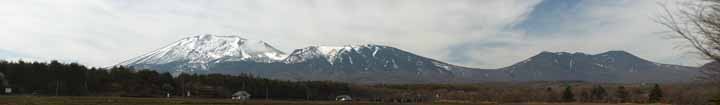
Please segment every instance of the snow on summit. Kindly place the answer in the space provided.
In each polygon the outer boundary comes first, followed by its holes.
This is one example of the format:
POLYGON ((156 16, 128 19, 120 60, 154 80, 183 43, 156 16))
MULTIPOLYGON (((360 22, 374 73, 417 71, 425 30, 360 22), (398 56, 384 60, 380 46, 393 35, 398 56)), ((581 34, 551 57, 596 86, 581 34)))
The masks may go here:
POLYGON ((147 69, 173 73, 176 77, 181 73, 196 73, 205 74, 210 73, 231 74, 246 73, 268 78, 288 80, 327 80, 372 83, 387 83, 387 81, 401 83, 446 83, 450 81, 489 81, 498 80, 502 81, 569 80, 625 82, 645 82, 647 78, 661 81, 681 81, 686 80, 699 73, 693 68, 680 66, 660 64, 645 60, 624 51, 611 51, 599 54, 595 54, 560 52, 544 52, 511 66, 498 69, 481 69, 458 66, 418 55, 395 47, 371 44, 336 46, 310 46, 294 50, 287 54, 275 48, 264 41, 247 39, 237 36, 200 35, 184 38, 161 48, 121 63, 116 66, 125 66, 140 69, 147 69))
POLYGON ((303 62, 307 60, 307 59, 311 59, 321 57, 321 59, 325 59, 332 64, 333 63, 338 59, 338 55, 342 54, 346 54, 350 52, 362 53, 364 51, 360 51, 360 49, 368 49, 372 50, 372 56, 374 57, 377 53, 377 52, 383 48, 387 48, 387 46, 375 45, 371 44, 368 44, 364 45, 356 45, 334 46, 312 46, 296 50, 287 58, 285 62, 288 63, 294 63, 303 62))
POLYGON ((245 61, 268 62, 274 62, 282 60, 287 56, 285 53, 275 48, 263 41, 246 39, 239 36, 219 36, 207 34, 205 35, 187 37, 173 43, 157 50, 121 63, 119 65, 150 64, 164 64, 176 62, 182 62, 194 64, 204 64, 222 61, 245 61))

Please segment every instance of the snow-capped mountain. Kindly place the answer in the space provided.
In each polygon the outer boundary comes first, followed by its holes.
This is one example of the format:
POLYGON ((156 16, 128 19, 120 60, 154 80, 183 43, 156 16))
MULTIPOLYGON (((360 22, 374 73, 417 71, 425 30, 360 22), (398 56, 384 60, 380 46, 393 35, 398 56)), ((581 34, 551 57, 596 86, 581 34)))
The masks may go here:
POLYGON ((207 35, 203 35, 184 38, 169 45, 154 51, 132 59, 123 62, 117 65, 126 66, 130 66, 142 69, 151 69, 177 71, 185 72, 186 71, 208 71, 208 64, 230 61, 241 61, 264 62, 280 62, 288 55, 263 41, 245 39, 238 36, 218 36, 206 34, 207 35))
POLYGON ((543 52, 526 60, 508 67, 497 69, 480 69, 458 66, 414 54, 394 47, 370 44, 362 45, 330 46, 313 46, 297 49, 291 53, 287 54, 262 41, 245 39, 238 36, 224 36, 203 35, 185 38, 160 49, 126 61, 117 66, 129 66, 139 69, 149 69, 167 72, 180 73, 217 73, 230 74, 247 73, 262 77, 289 80, 329 80, 360 83, 438 83, 496 81, 534 81, 575 80, 599 82, 665 82, 686 81, 690 80, 699 74, 697 68, 655 63, 638 57, 624 51, 611 51, 594 55, 582 53, 552 52, 543 52))
POLYGON ((453 70, 457 71, 459 67, 428 58, 419 56, 393 47, 369 44, 367 45, 351 45, 338 47, 322 46, 313 46, 295 50, 283 62, 292 65, 296 65, 297 68, 311 71, 311 72, 326 76, 317 76, 327 79, 349 81, 362 80, 362 82, 392 82, 397 81, 412 82, 431 81, 436 82, 451 81, 448 79, 455 78, 453 70))
POLYGON ((552 52, 543 52, 526 60, 509 67, 501 68, 502 71, 506 72, 510 75, 512 80, 521 81, 552 80, 577 80, 601 82, 668 82, 689 81, 699 73, 697 68, 681 66, 655 63, 641 58, 624 51, 611 51, 593 55, 582 53, 552 52))
POLYGON ((261 76, 281 79, 296 80, 331 80, 351 82, 370 83, 435 83, 458 82, 467 82, 471 76, 475 80, 485 80, 494 76, 487 76, 473 77, 468 74, 473 74, 490 73, 490 70, 473 69, 453 65, 413 54, 394 47, 379 45, 369 44, 365 45, 329 46, 311 46, 295 50, 289 54, 287 58, 280 62, 262 64, 243 62, 228 62, 214 66, 216 71, 223 71, 223 73, 234 73, 249 72, 261 76), (236 68, 243 68, 240 72, 236 68))
POLYGON ((422 70, 424 65, 429 70, 440 70, 447 71, 452 70, 453 65, 423 57, 389 46, 375 45, 369 44, 367 45, 351 45, 340 47, 318 46, 312 46, 296 50, 287 57, 283 62, 290 64, 294 64, 314 62, 318 62, 325 63, 332 66, 339 67, 350 67, 345 69, 360 67, 379 67, 377 68, 361 68, 368 70, 393 69, 416 70, 422 70), (312 61, 314 60, 320 60, 318 61, 312 61))
MULTIPOLYGON (((488 71, 486 70, 477 70, 453 65, 413 54, 394 47, 370 44, 364 45, 350 45, 337 47, 325 46, 312 46, 295 50, 290 55, 280 51, 265 42, 245 39, 237 36, 224 36, 203 35, 185 38, 160 49, 126 61, 117 65, 122 66, 128 66, 138 69, 149 69, 176 73, 223 73, 227 74, 248 73, 263 77, 292 80, 330 80, 371 83, 413 83, 461 81, 457 78, 471 78, 469 74, 482 73, 486 72, 470 72, 474 71, 488 71)), ((472 77, 477 79, 487 78, 493 76, 483 76, 481 77, 472 77)))

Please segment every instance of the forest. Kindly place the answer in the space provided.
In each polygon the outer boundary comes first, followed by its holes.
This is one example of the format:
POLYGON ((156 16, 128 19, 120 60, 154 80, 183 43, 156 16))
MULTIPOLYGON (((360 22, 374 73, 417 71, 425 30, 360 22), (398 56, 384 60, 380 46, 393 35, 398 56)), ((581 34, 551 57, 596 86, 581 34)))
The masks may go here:
POLYGON ((228 98, 237 91, 246 91, 251 94, 251 99, 282 100, 334 100, 337 95, 350 95, 356 100, 362 101, 395 102, 401 103, 410 102, 469 102, 515 103, 530 102, 559 103, 573 102, 594 103, 660 103, 683 104, 708 104, 717 90, 713 85, 699 82, 693 83, 676 83, 664 84, 642 83, 594 83, 579 81, 546 81, 524 82, 491 82, 468 84, 356 84, 328 81, 296 81, 276 80, 257 77, 250 74, 229 75, 219 74, 181 74, 175 77, 169 73, 161 73, 150 70, 136 70, 125 67, 96 68, 74 63, 63 63, 56 61, 48 62, 0 61, 0 88, 12 88, 12 93, 5 95, 54 96, 108 96, 131 97, 160 97, 185 98, 228 98))
POLYGON ((137 97, 165 97, 168 93, 172 96, 177 96, 211 98, 225 98, 238 91, 246 91, 258 98, 287 99, 301 99, 322 100, 333 99, 336 95, 349 93, 349 88, 347 83, 341 83, 325 81, 295 81, 297 82, 275 80, 260 78, 248 74, 232 75, 210 74, 206 75, 192 74, 181 74, 175 78, 169 73, 160 73, 150 70, 134 70, 130 68, 123 67, 101 68, 90 68, 76 63, 64 64, 57 61, 52 61, 49 63, 19 61, 15 62, 0 61, 0 73, 4 73, 3 86, 12 88, 14 94, 23 94, 47 96, 114 96, 137 97))

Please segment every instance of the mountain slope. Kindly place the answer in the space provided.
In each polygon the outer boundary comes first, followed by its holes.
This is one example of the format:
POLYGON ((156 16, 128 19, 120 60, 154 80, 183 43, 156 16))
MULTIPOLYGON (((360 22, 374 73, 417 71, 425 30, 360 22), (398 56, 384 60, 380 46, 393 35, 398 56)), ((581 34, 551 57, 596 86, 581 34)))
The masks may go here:
POLYGON ((245 39, 237 36, 225 36, 204 35, 185 38, 160 49, 126 61, 117 66, 128 66, 139 69, 149 69, 178 74, 183 73, 220 73, 229 74, 248 73, 264 77, 291 80, 332 80, 352 82, 373 83, 438 83, 470 80, 465 78, 473 78, 473 80, 488 80, 484 78, 496 78, 488 73, 501 73, 496 71, 460 67, 410 53, 393 47, 378 45, 350 45, 338 47, 324 46, 313 46, 295 50, 290 55, 280 51, 265 42, 245 39), (487 76, 475 77, 469 74, 482 74, 487 76))
MULTIPOLYGON (((312 46, 295 50, 281 63, 269 64, 261 64, 274 67, 261 67, 257 64, 253 65, 246 65, 246 62, 240 62, 228 63, 216 66, 223 71, 227 71, 233 68, 255 68, 250 71, 269 77, 293 80, 333 80, 350 82, 369 83, 434 83, 457 82, 467 82, 470 76, 461 74, 468 73, 489 73, 489 70, 483 70, 460 67, 417 55, 393 47, 369 44, 367 45, 351 45, 339 47, 323 46, 312 46), (271 73, 265 73, 269 71, 275 71, 271 73)), ((492 77, 473 77, 485 80, 492 77)))
POLYGON ((543 52, 526 60, 508 67, 500 69, 509 74, 511 79, 515 81, 559 80, 576 80, 600 82, 676 82, 689 81, 700 73, 697 68, 681 66, 655 63, 638 57, 624 51, 611 51, 594 55, 582 53, 550 52, 543 52))
POLYGON ((285 58, 286 54, 280 51, 263 41, 250 40, 235 36, 224 36, 203 35, 199 36, 196 36, 184 38, 169 45, 152 52, 143 55, 123 62, 117 65, 126 66, 130 66, 143 69, 153 69, 170 72, 174 71, 183 72, 207 72, 209 64, 228 61, 241 61, 264 62, 278 62, 285 58))
POLYGON ((460 83, 494 81, 556 81, 576 80, 598 82, 678 82, 689 81, 699 74, 697 68, 656 63, 643 59, 624 51, 611 51, 594 55, 579 53, 553 52, 543 52, 526 60, 505 68, 495 69, 480 69, 458 66, 414 54, 394 47, 370 44, 364 45, 330 46, 312 46, 294 50, 292 53, 287 54, 262 41, 250 40, 235 36, 224 36, 203 35, 185 38, 160 49, 126 61, 117 66, 129 66, 139 69, 150 69, 164 72, 183 73, 216 73, 231 74, 248 73, 263 77, 288 80, 329 80, 360 83, 460 83))

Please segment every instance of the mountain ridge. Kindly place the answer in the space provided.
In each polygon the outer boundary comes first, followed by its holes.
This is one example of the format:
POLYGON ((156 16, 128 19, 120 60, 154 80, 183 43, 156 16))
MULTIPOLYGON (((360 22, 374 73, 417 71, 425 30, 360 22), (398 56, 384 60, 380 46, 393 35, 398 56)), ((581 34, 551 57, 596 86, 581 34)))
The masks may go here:
MULTIPOLYGON (((249 40, 236 36, 216 36, 208 34, 186 38, 160 49, 172 48, 180 50, 157 50, 139 57, 118 64, 118 66, 127 66, 145 69, 154 69, 161 71, 180 73, 224 73, 228 74, 243 73, 251 73, 265 77, 290 80, 332 80, 367 83, 444 83, 490 81, 578 80, 612 82, 658 82, 651 79, 643 79, 636 71, 656 75, 651 72, 662 72, 651 78, 660 78, 662 73, 678 73, 692 75, 694 73, 672 72, 668 70, 691 70, 696 68, 675 65, 661 64, 646 60, 625 51, 616 50, 595 54, 544 51, 523 61, 498 69, 489 69, 473 68, 455 65, 419 55, 390 46, 371 44, 336 46, 310 46, 294 50, 289 54, 276 49, 271 45, 262 41, 251 41, 260 47, 243 47, 249 40), (231 41, 211 41, 215 38, 222 38, 230 37, 231 41), (174 56, 184 54, 196 54, 201 56, 174 56), (144 61, 164 61, 159 63, 153 62, 144 63, 144 61), (192 40, 182 45, 183 40, 192 40), (165 59, 178 57, 178 59, 165 59), (189 47, 184 45, 193 45, 189 47)), ((667 79, 658 79, 662 82, 672 82, 676 80, 684 81, 686 77, 667 79)))
MULTIPOLYGON (((176 67, 166 67, 169 69, 175 69, 183 71, 187 70, 191 71, 208 69, 206 64, 214 62, 229 61, 245 60, 261 62, 277 62, 284 58, 285 53, 271 46, 267 43, 263 41, 250 40, 237 36, 214 36, 216 35, 204 34, 206 35, 195 36, 183 38, 170 44, 146 54, 124 61, 116 65, 132 65, 149 66, 158 64, 177 63, 187 63, 189 64, 176 67)), ((153 67, 145 67, 148 68, 155 68, 153 67)))
POLYGON ((677 82, 688 81, 699 73, 697 68, 684 66, 664 64, 657 63, 643 59, 625 51, 610 51, 594 55, 583 53, 567 53, 563 52, 559 53, 543 52, 524 61, 499 69, 507 72, 512 80, 522 81, 545 80, 580 80, 589 81, 612 82, 677 82))

